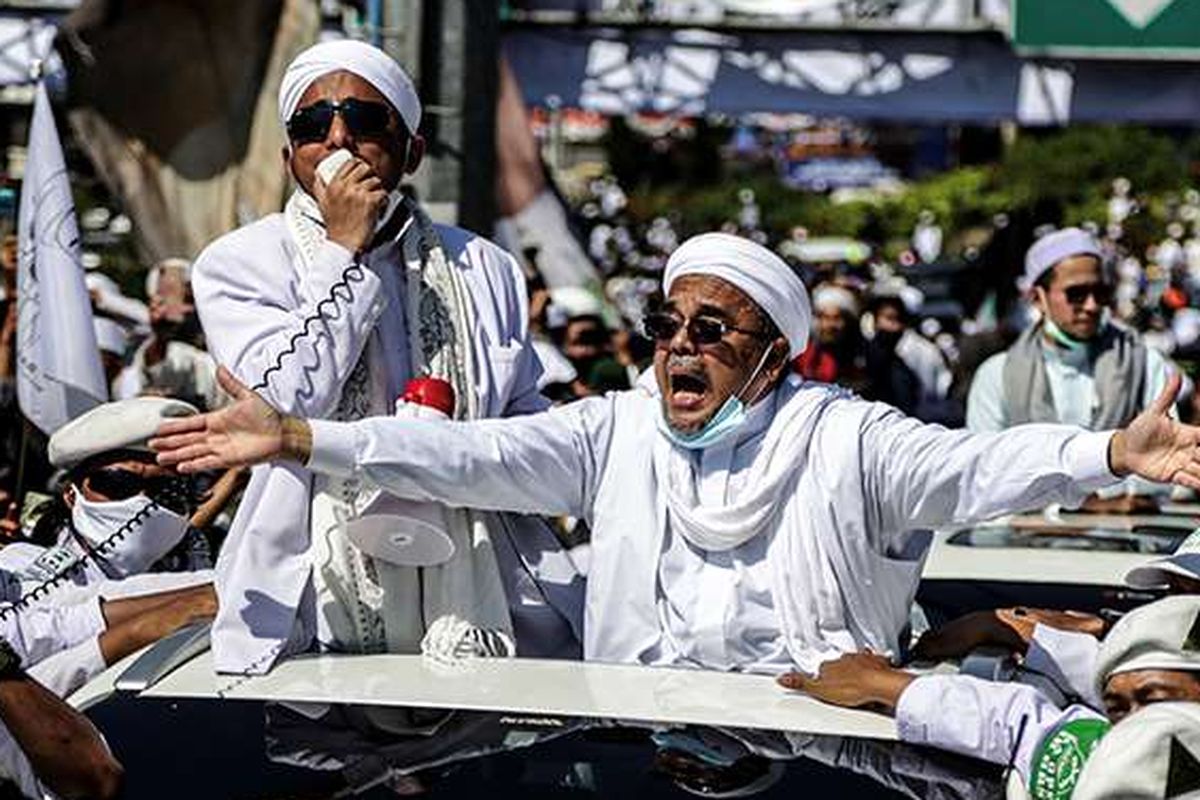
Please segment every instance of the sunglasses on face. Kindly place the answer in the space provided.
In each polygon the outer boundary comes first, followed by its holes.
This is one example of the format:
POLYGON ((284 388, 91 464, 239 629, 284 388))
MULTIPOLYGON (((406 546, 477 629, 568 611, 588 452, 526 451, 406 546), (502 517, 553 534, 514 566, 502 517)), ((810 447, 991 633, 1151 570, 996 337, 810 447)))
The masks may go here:
POLYGON ((297 110, 287 124, 287 133, 290 140, 296 144, 319 141, 324 141, 336 115, 341 115, 344 123, 355 137, 382 137, 388 135, 391 113, 388 106, 380 102, 360 100, 355 98, 347 98, 340 101, 321 100, 297 110))
POLYGON ((190 476, 166 475, 147 478, 137 473, 121 469, 98 469, 88 474, 86 479, 88 488, 112 501, 125 500, 142 494, 169 510, 187 515, 196 504, 197 494, 196 484, 190 476))
POLYGON ((651 312, 644 317, 643 326, 645 333, 658 344, 665 345, 675 337, 681 328, 686 326, 687 336, 695 343, 701 345, 713 345, 721 342, 728 333, 735 332, 759 338, 765 338, 767 334, 762 330, 755 330, 736 327, 719 318, 710 316, 696 316, 686 320, 674 314, 666 312, 651 312))
POLYGON ((1098 283, 1072 286, 1062 290, 1065 297, 1071 305, 1082 305, 1090 295, 1099 306, 1107 305, 1112 299, 1112 288, 1106 284, 1098 283))

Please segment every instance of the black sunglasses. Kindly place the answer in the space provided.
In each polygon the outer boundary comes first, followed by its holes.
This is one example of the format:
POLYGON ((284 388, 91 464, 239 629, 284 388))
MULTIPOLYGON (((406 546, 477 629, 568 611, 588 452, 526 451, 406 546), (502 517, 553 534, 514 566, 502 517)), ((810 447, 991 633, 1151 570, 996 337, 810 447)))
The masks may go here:
POLYGON ((736 332, 759 338, 766 338, 769 334, 763 330, 746 329, 734 326, 719 318, 708 316, 695 316, 685 321, 677 315, 666 312, 652 312, 643 317, 643 328, 646 334, 660 344, 664 344, 673 339, 685 324, 688 337, 698 345, 713 345, 719 343, 729 332, 736 332))
POLYGON ((391 112, 388 106, 379 102, 347 98, 340 101, 321 100, 297 110, 287 123, 287 135, 293 143, 324 141, 336 115, 340 114, 345 124, 355 137, 382 137, 389 134, 391 112))
POLYGON ((116 468, 104 468, 88 473, 86 477, 88 488, 114 501, 123 500, 142 494, 169 510, 185 515, 189 514, 197 503, 198 493, 197 485, 191 476, 177 475, 165 475, 146 478, 138 473, 116 468))
POLYGON ((1074 305, 1082 305, 1089 296, 1093 297, 1098 305, 1107 305, 1111 301, 1113 294, 1112 286, 1102 283, 1071 286, 1062 291, 1068 302, 1074 305))

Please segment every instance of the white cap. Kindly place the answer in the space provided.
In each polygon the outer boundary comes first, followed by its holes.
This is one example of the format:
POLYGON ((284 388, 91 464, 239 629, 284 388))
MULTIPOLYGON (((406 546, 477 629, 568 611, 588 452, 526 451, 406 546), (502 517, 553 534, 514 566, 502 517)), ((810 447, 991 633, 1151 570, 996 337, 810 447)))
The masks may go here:
POLYGON ((1031 289, 1041 276, 1060 262, 1073 256, 1090 255, 1102 261, 1103 255, 1099 245, 1094 236, 1076 226, 1050 232, 1037 240, 1029 249, 1026 255, 1023 279, 1025 290, 1031 289))
POLYGON ((561 312, 566 320, 584 316, 603 316, 604 308, 602 301, 592 292, 582 287, 574 286, 565 286, 550 290, 550 296, 551 304, 561 312))
POLYGON ((859 313, 858 301, 854 294, 844 287, 833 284, 823 284, 816 287, 812 293, 812 305, 814 309, 832 309, 842 311, 850 315, 855 315, 859 313))
POLYGON ((138 397, 103 404, 81 415, 60 428, 50 438, 48 449, 49 460, 55 467, 66 468, 74 466, 95 455, 116 450, 148 450, 146 443, 155 433, 160 424, 169 419, 192 416, 199 413, 195 407, 180 400, 156 397, 138 397))
POLYGON ((1179 595, 1165 598, 1133 610, 1120 619, 1105 638, 1098 652, 1095 677, 1097 694, 1102 694, 1110 677, 1117 674, 1150 669, 1177 671, 1200 672, 1200 595, 1179 595))
POLYGON ((106 317, 96 316, 93 320, 93 326, 98 346, 101 351, 108 352, 123 357, 127 351, 128 339, 126 330, 117 322, 106 317))
POLYGON ((1200 528, 1186 538, 1170 556, 1154 559, 1129 571, 1125 577, 1125 583, 1132 588, 1149 589, 1159 587, 1168 583, 1167 573, 1200 581, 1200 528))
POLYGON ((1200 797, 1200 702, 1162 702, 1150 705, 1123 720, 1104 737, 1088 759, 1071 796, 1072 800, 1099 800, 1113 798, 1157 799, 1200 797))
POLYGON ((153 297, 157 292, 159 280, 162 272, 166 270, 178 270, 183 272, 185 283, 190 282, 191 274, 191 261, 181 257, 169 257, 159 261, 148 270, 145 285, 147 297, 153 297))

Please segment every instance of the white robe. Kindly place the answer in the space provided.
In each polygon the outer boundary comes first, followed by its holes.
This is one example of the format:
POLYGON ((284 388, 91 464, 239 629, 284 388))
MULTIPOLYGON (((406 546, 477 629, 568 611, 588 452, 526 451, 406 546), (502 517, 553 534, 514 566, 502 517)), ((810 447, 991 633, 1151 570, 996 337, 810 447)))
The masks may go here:
MULTIPOLYGON (((394 399, 410 377, 400 250, 394 243, 370 252, 363 275, 338 287, 351 263, 351 253, 328 240, 317 249, 312 269, 305 271, 281 214, 271 215, 216 240, 193 265, 193 289, 208 345, 215 358, 252 387, 269 375, 261 394, 277 409, 317 419, 333 413, 348 378, 365 348, 373 384, 394 399)), ((308 535, 311 473, 293 464, 256 467, 218 561, 216 585, 222 603, 213 627, 214 662, 219 672, 266 672, 294 636, 298 647, 306 647, 314 632, 308 535)), ((485 240, 460 229, 437 226, 448 260, 462 270, 474 308, 475 381, 486 415, 529 413, 546 407, 535 386, 541 370, 527 340, 527 306, 520 269, 511 256, 485 240)), ((548 531, 541 537, 532 536, 496 549, 521 652, 523 628, 528 652, 538 652, 535 640, 561 638, 561 627, 579 614, 575 594, 581 582, 548 531)))
MULTIPOLYGON (((788 558, 784 573, 794 580, 782 588, 772 579, 763 599, 748 598, 749 584, 732 589, 740 606, 769 607, 777 629, 785 627, 778 610, 783 607, 813 635, 787 644, 790 663, 808 667, 848 650, 896 651, 919 577, 921 561, 897 559, 912 529, 975 521, 1056 501, 1071 501, 1115 480, 1107 465, 1108 434, 1050 425, 1025 426, 997 434, 972 434, 919 423, 882 404, 846 398, 830 400, 816 421, 809 449, 796 464, 795 485, 766 531, 765 560, 788 558)), ((661 586, 666 513, 657 485, 652 454, 661 400, 645 385, 518 419, 454 423, 378 418, 352 423, 313 422, 311 470, 344 477, 357 474, 402 496, 479 507, 576 516, 588 521, 592 534, 584 631, 586 659, 630 663, 663 663, 663 600, 685 590, 661 586)), ((704 659, 706 667, 778 670, 769 647, 736 647, 704 659)), ((762 440, 753 425, 740 433, 749 458, 762 440)), ((738 637, 745 617, 733 617, 725 635, 738 637)), ((815 383, 802 391, 836 392, 815 383)))

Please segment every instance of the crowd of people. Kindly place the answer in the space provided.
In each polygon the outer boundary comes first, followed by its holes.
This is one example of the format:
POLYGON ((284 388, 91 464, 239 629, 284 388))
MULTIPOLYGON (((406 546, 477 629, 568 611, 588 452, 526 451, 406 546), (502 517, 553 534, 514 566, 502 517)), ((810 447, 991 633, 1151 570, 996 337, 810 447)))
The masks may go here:
MULTIPOLYGON (((533 249, 514 256, 471 232, 435 223, 397 187, 422 161, 421 104, 405 72, 379 49, 338 40, 308 48, 288 66, 278 97, 287 166, 297 185, 284 210, 220 237, 193 262, 168 258, 147 270, 144 301, 127 296, 99 265, 86 276, 111 399, 56 430, 42 449, 29 429, 6 421, 0 477, 9 505, 0 557, 0 771, 31 795, 112 796, 122 769, 92 727, 60 700, 124 656, 190 623, 212 620, 213 663, 220 674, 259 675, 296 652, 421 653, 432 659, 533 656, 766 673, 828 702, 895 713, 902 738, 1009 766, 1034 797, 1175 796, 1200 787, 1196 745, 1200 696, 1200 543, 1129 576, 1131 585, 1171 590, 1115 624, 1089 615, 1033 609, 1001 609, 954 622, 912 643, 909 624, 927 541, 920 530, 1057 504, 1110 511, 1141 510, 1200 488, 1200 442, 1193 388, 1183 369, 1200 335, 1200 196, 1187 195, 1162 242, 1143 260, 1124 248, 1122 226, 1137 204, 1127 183, 1116 182, 1105 225, 1043 230, 1020 264, 1023 301, 1002 316, 985 310, 949 329, 928 311, 921 287, 884 262, 799 259, 807 231, 771 243, 752 193, 743 192, 724 230, 683 237, 666 217, 635 226, 615 179, 594 180, 579 210, 588 249, 603 278, 597 286, 547 289, 533 249), (984 643, 1010 648, 1059 690, 905 671, 909 660, 959 658, 984 643), (386 526, 424 531, 399 545, 386 526)), ((3 248, 5 320, 0 337, 0 400, 14 421, 15 240, 3 248)), ((931 214, 919 218, 907 274, 942 255, 942 234, 931 214)))

